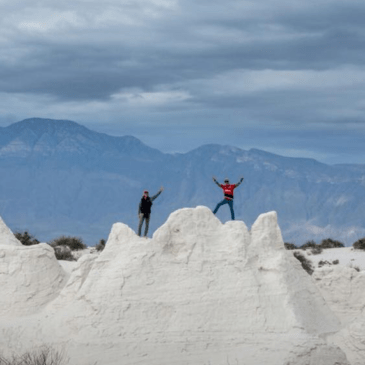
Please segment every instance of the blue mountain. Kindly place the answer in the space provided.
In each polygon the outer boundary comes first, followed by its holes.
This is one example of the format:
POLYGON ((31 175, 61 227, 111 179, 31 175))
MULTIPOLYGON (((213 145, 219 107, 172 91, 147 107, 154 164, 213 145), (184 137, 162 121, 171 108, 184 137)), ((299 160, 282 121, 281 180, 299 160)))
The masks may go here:
MULTIPOLYGON (((247 151, 232 146, 204 145, 187 153, 167 154, 146 145, 133 136, 116 137, 93 131, 72 121, 31 118, 0 129, 0 215, 14 231, 27 229, 44 242, 64 234, 80 236, 90 245, 96 244, 100 238, 106 238, 113 222, 121 221, 137 229, 137 209, 143 190, 148 189, 153 195, 162 184, 166 189, 153 204, 150 233, 165 221, 169 214, 178 208, 205 205, 213 209, 222 198, 222 192, 212 181, 212 176, 216 176, 220 182, 227 176, 234 183, 243 175, 245 180, 235 193, 235 205, 236 217, 251 225, 259 214, 271 210, 277 210, 284 239, 300 245, 311 238, 317 240, 330 237, 341 240, 348 244, 365 235, 365 224, 362 218, 365 207, 365 165, 327 165, 312 159, 284 157, 255 149, 247 151)), ((230 218, 228 208, 223 206, 217 215, 223 222, 230 218)))

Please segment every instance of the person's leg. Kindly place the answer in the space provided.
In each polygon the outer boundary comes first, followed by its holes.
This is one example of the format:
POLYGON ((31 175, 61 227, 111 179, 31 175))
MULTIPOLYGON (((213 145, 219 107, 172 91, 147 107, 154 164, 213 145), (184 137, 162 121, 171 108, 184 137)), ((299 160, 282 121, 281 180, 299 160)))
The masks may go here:
POLYGON ((221 206, 227 203, 227 201, 228 200, 224 199, 220 202, 219 202, 213 212, 213 214, 217 214, 216 213, 221 206))
POLYGON ((138 236, 141 236, 141 232, 144 218, 144 216, 142 213, 139 218, 138 234, 138 236))
POLYGON ((233 200, 228 200, 229 208, 230 206, 231 215, 231 219, 234 220, 235 220, 235 216, 233 206, 233 200))
POLYGON ((147 237, 149 225, 150 217, 150 215, 149 215, 145 217, 145 226, 144 237, 147 237))

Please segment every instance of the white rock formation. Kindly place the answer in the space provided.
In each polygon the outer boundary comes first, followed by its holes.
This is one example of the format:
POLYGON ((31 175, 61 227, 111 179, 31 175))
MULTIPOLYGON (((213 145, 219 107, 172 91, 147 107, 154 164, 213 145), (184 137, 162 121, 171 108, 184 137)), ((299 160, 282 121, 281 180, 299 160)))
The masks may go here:
POLYGON ((18 241, 10 230, 0 218, 0 317, 13 317, 21 315, 28 315, 39 311, 48 303, 57 297, 66 282, 66 274, 57 261, 52 248, 48 245, 44 243, 31 246, 24 246, 18 241))
POLYGON ((336 345, 340 346, 342 350, 346 352, 347 358, 351 365, 364 365, 365 359, 365 317, 362 316, 353 321, 338 333, 335 334, 328 339, 336 345))
POLYGON ((365 287, 365 271, 359 272, 353 268, 336 266, 325 267, 316 270, 313 274, 316 283, 328 305, 341 321, 344 327, 340 332, 332 336, 332 340, 334 344, 338 344, 347 354, 349 359, 353 365, 364 365, 365 361, 365 287))
POLYGON ((17 239, 11 231, 6 225, 0 216, 0 245, 3 246, 7 245, 12 246, 22 246, 21 242, 17 239))
POLYGON ((363 271, 359 272, 352 268, 335 265, 330 267, 326 266, 315 270, 313 274, 313 278, 316 282, 316 284, 327 303, 344 325, 348 324, 357 318, 365 316, 365 272, 363 271))
POLYGON ((346 359, 352 351, 348 345, 342 352, 340 342, 325 340, 342 330, 340 321, 326 303, 312 279, 302 268, 299 262, 284 247, 275 212, 260 215, 249 233, 243 221, 231 221, 223 225, 206 206, 179 210, 170 215, 166 223, 155 232, 152 239, 139 238, 129 227, 121 223, 114 224, 104 251, 99 256, 85 255, 79 261, 64 289, 39 315, 21 317, 11 323, 0 318, 0 347, 18 351, 46 343, 65 347, 73 363, 80 365, 95 363, 107 365, 133 364, 158 365, 208 364, 285 365, 334 365, 336 360, 342 365, 350 365, 346 359))

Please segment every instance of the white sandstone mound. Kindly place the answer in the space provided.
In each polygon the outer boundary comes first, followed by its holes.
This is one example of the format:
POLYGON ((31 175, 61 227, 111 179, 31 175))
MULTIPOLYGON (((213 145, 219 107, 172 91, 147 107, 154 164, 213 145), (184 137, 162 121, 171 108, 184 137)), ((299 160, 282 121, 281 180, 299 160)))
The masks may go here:
POLYGON ((48 245, 44 243, 31 246, 24 246, 17 240, 9 229, 0 218, 0 317, 13 317, 21 315, 26 315, 38 312, 48 303, 57 297, 62 288, 65 284, 66 278, 66 274, 57 261, 52 248, 48 245))
POLYGON ((359 272, 352 268, 335 265, 330 267, 326 266, 315 270, 313 274, 313 278, 316 282, 316 284, 327 303, 344 325, 348 324, 357 318, 365 316, 365 272, 361 271, 359 272))
POLYGON ((242 221, 230 221, 223 225, 207 207, 181 209, 171 214, 166 223, 155 232, 152 239, 139 238, 129 227, 121 223, 114 224, 104 251, 98 256, 86 255, 81 258, 61 293, 38 316, 22 317, 11 325, 0 319, 0 348, 5 344, 4 333, 18 341, 6 341, 7 346, 19 350, 19 343, 26 349, 45 343, 64 346, 73 363, 80 365, 95 363, 107 365, 134 364, 151 365, 220 364, 259 365, 295 365, 300 364, 333 365, 336 359, 341 359, 341 365, 350 365, 339 343, 327 343, 326 338, 342 330, 341 323, 326 303, 313 281, 290 252, 285 251, 275 211, 259 216, 250 232, 242 221))
POLYGON ((0 246, 6 245, 13 246, 22 246, 21 242, 17 239, 11 231, 4 222, 0 216, 0 246))
POLYGON ((363 315, 362 317, 358 317, 338 333, 335 334, 328 339, 338 346, 346 352, 347 358, 351 365, 364 365, 365 360, 365 316, 363 315))
POLYGON ((315 270, 313 277, 321 293, 332 310, 341 321, 344 327, 340 332, 333 335, 331 340, 334 344, 338 344, 347 354, 349 359, 353 365, 364 365, 365 360, 365 298, 364 294, 365 290, 365 271, 358 272, 355 268, 336 266, 325 267, 315 270))

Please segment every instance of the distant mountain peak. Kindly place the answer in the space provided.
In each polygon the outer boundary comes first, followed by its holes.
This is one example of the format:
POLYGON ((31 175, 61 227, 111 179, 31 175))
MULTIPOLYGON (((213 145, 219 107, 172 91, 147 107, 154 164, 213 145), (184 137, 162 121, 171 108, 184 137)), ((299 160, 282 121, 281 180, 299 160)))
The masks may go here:
POLYGON ((133 154, 142 158, 148 158, 164 155, 160 151, 147 146, 137 138, 132 136, 112 136, 91 130, 73 121, 67 120, 57 120, 45 118, 28 118, 4 128, 0 130, 0 156, 5 157, 18 157, 33 156, 37 155, 42 156, 50 156, 64 153, 82 155, 92 157, 99 156, 107 151, 116 157, 122 155, 129 155, 133 154))
POLYGON ((75 122, 68 120, 58 120, 42 118, 29 118, 13 124, 5 128, 12 132, 19 132, 20 130, 29 129, 37 133, 37 134, 46 132, 65 131, 65 130, 76 131, 76 130, 85 132, 91 130, 75 122))

